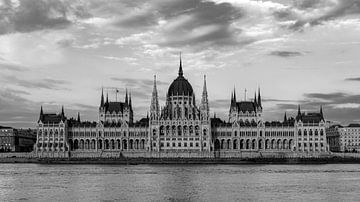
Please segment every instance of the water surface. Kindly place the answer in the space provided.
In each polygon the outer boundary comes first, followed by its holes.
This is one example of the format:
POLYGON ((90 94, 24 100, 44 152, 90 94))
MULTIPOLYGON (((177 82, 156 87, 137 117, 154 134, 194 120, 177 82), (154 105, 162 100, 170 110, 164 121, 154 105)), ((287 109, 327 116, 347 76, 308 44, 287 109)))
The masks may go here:
POLYGON ((49 165, 27 164, 0 164, 0 201, 111 201, 242 201, 288 201, 292 200, 299 201, 360 201, 360 165, 356 164, 314 165, 49 165))

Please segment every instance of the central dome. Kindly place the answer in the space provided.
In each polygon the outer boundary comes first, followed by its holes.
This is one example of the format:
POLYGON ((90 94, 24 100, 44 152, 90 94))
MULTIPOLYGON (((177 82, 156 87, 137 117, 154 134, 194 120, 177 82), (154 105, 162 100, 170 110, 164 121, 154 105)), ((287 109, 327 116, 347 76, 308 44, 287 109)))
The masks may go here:
POLYGON ((193 89, 190 83, 185 79, 183 75, 182 65, 181 58, 180 60, 180 64, 178 76, 172 83, 169 88, 168 92, 168 96, 174 96, 179 95, 183 96, 190 95, 190 97, 193 93, 193 89))

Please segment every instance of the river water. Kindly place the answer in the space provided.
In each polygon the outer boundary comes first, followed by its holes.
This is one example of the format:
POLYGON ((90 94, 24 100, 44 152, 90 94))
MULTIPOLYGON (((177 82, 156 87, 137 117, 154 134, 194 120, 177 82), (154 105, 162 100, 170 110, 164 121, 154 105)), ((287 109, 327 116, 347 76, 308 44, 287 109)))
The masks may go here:
POLYGON ((241 201, 288 201, 292 200, 299 201, 360 201, 360 165, 350 164, 343 165, 339 164, 317 165, 49 165, 27 164, 0 164, 0 201, 241 201))

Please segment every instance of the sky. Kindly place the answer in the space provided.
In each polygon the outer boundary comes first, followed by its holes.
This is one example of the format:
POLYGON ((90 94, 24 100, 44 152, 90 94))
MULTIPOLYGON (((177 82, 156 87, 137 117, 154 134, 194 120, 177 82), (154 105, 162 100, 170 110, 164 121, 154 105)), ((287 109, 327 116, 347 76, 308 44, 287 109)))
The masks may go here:
POLYGON ((131 91, 135 120, 145 116, 150 106, 153 78, 156 74, 160 103, 163 107, 168 86, 176 78, 179 64, 179 53, 182 53, 184 75, 192 85, 196 96, 197 103, 200 102, 204 75, 206 75, 211 114, 227 119, 229 108, 231 93, 235 86, 238 101, 253 98, 255 92, 260 87, 263 100, 263 116, 265 120, 282 120, 285 112, 290 116, 295 116, 299 104, 303 111, 318 111, 322 104, 325 119, 345 124, 360 121, 360 0, 176 0, 154 0, 150 1, 138 0, 0 0, 0 125, 19 127, 36 127, 41 105, 46 113, 59 113, 64 105, 66 117, 75 117, 79 111, 83 120, 97 121, 101 90, 102 86, 111 100, 116 100, 115 89, 119 90, 117 100, 124 100, 125 89, 131 91))

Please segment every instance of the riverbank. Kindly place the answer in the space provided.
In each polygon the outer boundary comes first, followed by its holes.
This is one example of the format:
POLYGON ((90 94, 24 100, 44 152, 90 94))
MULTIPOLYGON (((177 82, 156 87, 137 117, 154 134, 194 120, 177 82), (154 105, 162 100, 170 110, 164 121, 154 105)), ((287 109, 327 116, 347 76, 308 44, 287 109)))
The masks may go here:
POLYGON ((149 164, 332 164, 343 163, 360 164, 360 158, 350 157, 346 157, 332 156, 334 157, 312 158, 64 158, 60 159, 44 158, 43 159, 37 158, 9 157, 11 158, 0 158, 0 163, 27 163, 50 164, 113 164, 126 165, 149 164))

